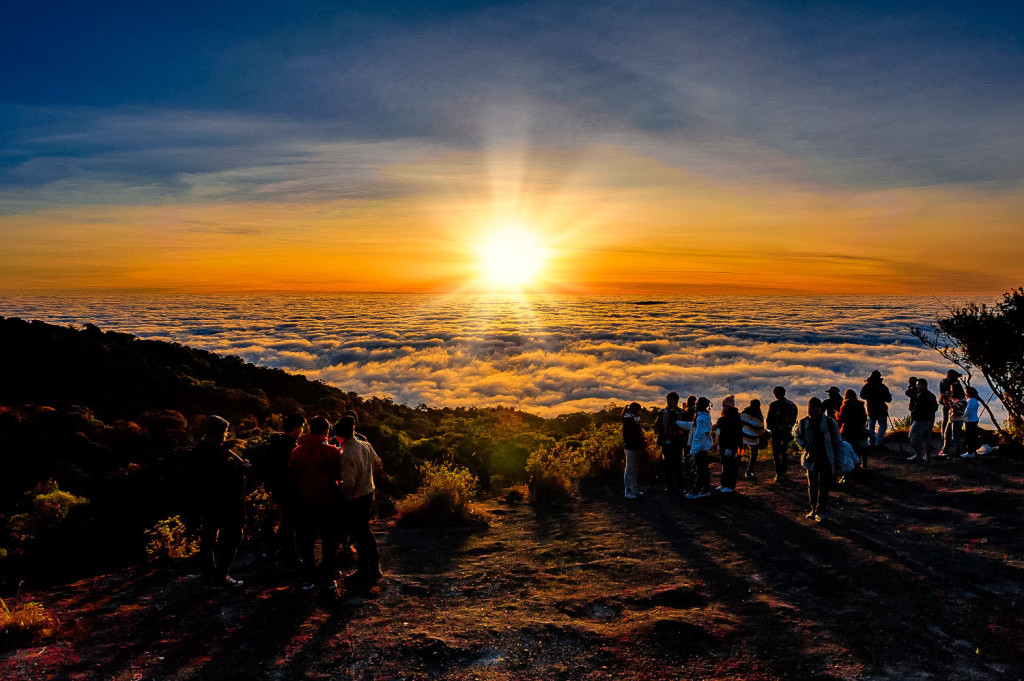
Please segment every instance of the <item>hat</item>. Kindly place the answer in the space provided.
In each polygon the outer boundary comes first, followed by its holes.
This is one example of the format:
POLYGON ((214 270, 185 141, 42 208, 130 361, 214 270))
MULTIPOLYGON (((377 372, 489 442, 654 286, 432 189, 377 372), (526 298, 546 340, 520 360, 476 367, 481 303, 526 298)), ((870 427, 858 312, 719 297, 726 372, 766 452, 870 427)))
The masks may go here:
POLYGON ((880 371, 876 369, 871 372, 870 377, 872 379, 881 379, 882 375, 880 371))
POLYGON ((840 389, 836 386, 832 386, 828 388, 827 392, 828 394, 837 393, 841 393, 840 389))
POLYGON ((729 395, 722 400, 722 407, 731 407, 735 408, 735 398, 733 395, 729 395))
POLYGON ((958 378, 962 376, 962 374, 954 369, 951 369, 946 372, 947 377, 952 378, 958 378))

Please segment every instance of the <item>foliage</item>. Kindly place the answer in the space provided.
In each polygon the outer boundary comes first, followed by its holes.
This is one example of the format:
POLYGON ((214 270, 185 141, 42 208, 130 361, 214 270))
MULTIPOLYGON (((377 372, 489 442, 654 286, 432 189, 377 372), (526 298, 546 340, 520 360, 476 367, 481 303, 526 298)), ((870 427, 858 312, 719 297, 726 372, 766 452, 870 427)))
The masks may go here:
POLYGON ((448 464, 434 464, 427 462, 421 466, 422 485, 417 492, 398 502, 399 521, 421 524, 444 524, 456 521, 479 521, 482 517, 472 506, 471 501, 475 498, 478 480, 468 469, 448 464))
POLYGON ((990 307, 985 304, 970 303, 965 306, 948 308, 948 316, 938 320, 927 329, 916 328, 911 331, 927 346, 935 350, 947 359, 965 370, 969 382, 972 368, 978 370, 1005 408, 1009 418, 1011 436, 1015 435, 1019 443, 1024 429, 1024 287, 1005 294, 1002 301, 990 307))
POLYGON ((30 637, 42 635, 50 635, 59 628, 59 622, 54 616, 50 614, 42 604, 32 601, 21 601, 19 593, 12 607, 0 597, 0 640, 8 640, 13 638, 30 637))
MULTIPOLYGON (((573 438, 567 438, 552 445, 535 450, 528 459, 526 469, 531 479, 530 484, 532 501, 542 503, 562 500, 576 495, 585 480, 602 480, 620 476, 623 469, 624 459, 621 431, 621 426, 615 423, 607 423, 598 427, 591 427, 573 438)), ((650 453, 654 451, 654 433, 644 431, 650 453)))
POLYGON ((187 558, 197 553, 199 549, 199 541, 189 534, 186 527, 178 515, 159 521, 151 528, 144 532, 147 538, 146 555, 151 559, 158 560, 174 558, 187 558))

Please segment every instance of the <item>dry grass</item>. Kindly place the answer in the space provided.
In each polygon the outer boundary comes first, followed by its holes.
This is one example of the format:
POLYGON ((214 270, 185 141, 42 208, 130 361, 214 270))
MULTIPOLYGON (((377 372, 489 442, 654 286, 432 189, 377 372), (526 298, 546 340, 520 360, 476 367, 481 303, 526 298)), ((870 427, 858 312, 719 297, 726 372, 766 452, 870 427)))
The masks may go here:
POLYGON ((0 640, 22 639, 51 635, 59 628, 59 621, 40 603, 33 601, 21 601, 17 595, 12 606, 0 598, 0 640))

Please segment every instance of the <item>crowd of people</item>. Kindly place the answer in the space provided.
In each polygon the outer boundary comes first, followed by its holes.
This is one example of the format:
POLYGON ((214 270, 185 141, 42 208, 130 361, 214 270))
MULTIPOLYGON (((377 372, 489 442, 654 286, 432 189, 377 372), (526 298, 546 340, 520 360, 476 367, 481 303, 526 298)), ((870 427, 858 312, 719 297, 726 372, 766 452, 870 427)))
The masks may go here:
MULTIPOLYGON (((345 578, 345 585, 369 586, 382 577, 377 544, 370 527, 375 488, 374 477, 383 473, 382 463, 371 444, 356 431, 357 414, 349 410, 334 426, 322 415, 308 421, 296 413, 285 418, 282 432, 272 435, 257 464, 259 476, 280 516, 278 530, 273 536, 272 552, 287 566, 300 568, 303 589, 337 589, 338 568, 337 553, 342 546, 353 546, 357 557, 357 570, 345 578), (316 538, 321 542, 320 561, 316 560, 316 538)), ((202 525, 199 547, 204 584, 209 588, 241 587, 242 582, 231 577, 228 569, 242 540, 245 511, 246 475, 254 465, 234 451, 236 441, 227 439, 229 422, 218 416, 209 416, 204 423, 204 435, 193 452, 192 471, 198 487, 202 525)))
MULTIPOLYGON (((867 378, 860 391, 830 387, 824 398, 812 397, 807 401, 807 415, 800 420, 798 406, 786 396, 786 388, 777 385, 765 415, 759 399, 753 399, 740 411, 733 395, 723 398, 718 418, 713 423, 709 398, 690 395, 681 406, 679 392, 668 392, 665 406, 658 411, 653 427, 661 454, 664 484, 667 492, 683 494, 686 499, 699 499, 712 495, 709 458, 717 450, 722 467, 717 491, 727 494, 736 491, 743 456, 748 457, 742 479, 755 480, 759 454, 770 445, 774 467, 774 483, 787 480, 790 444, 795 438, 808 485, 809 519, 819 521, 827 516, 831 486, 855 469, 867 469, 872 458, 886 448, 885 437, 890 425, 889 408, 894 396, 877 369, 867 378)), ((909 439, 913 454, 907 460, 925 463, 933 459, 932 436, 940 408, 942 447, 934 456, 941 458, 973 458, 978 447, 980 401, 977 390, 960 382, 963 374, 951 369, 939 384, 939 395, 932 392, 925 378, 910 377, 905 394, 909 400, 910 424, 909 439)), ((634 402, 623 409, 624 478, 625 498, 634 500, 641 495, 637 479, 638 462, 647 448, 639 403, 634 402)))

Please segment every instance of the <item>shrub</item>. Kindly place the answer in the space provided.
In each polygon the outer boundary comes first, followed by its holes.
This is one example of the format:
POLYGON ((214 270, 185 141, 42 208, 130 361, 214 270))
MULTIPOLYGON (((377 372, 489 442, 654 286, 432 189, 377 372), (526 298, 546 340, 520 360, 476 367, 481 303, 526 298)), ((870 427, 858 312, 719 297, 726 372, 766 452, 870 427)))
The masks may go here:
POLYGON ((423 482, 417 492, 398 502, 397 508, 400 521, 422 524, 444 524, 452 522, 486 522, 485 516, 472 506, 471 501, 475 497, 478 480, 468 469, 448 464, 433 464, 428 462, 419 467, 423 482))
POLYGON ((178 515, 163 520, 159 520, 151 529, 144 531, 147 538, 146 555, 153 560, 163 560, 173 558, 188 558, 199 551, 199 541, 189 534, 186 527, 178 515))
POLYGON ((0 636, 4 641, 18 638, 51 635, 59 626, 59 621, 44 608, 40 603, 32 601, 22 602, 18 596, 11 608, 4 600, 0 598, 0 636))

